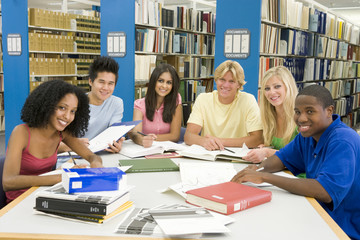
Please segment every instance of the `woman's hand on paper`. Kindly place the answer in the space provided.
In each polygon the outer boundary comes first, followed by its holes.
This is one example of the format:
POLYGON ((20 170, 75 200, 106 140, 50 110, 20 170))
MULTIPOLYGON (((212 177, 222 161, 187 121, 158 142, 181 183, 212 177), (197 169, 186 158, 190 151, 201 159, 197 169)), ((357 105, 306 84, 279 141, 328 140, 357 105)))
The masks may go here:
POLYGON ((206 135, 202 144, 202 146, 206 149, 210 151, 217 150, 224 150, 224 147, 221 140, 218 138, 210 135, 206 135))
POLYGON ((153 143, 153 141, 157 139, 157 136, 154 134, 147 134, 147 135, 142 137, 142 145, 146 148, 151 147, 153 143))
POLYGON ((122 144, 125 139, 123 136, 122 138, 121 138, 117 141, 113 141, 113 144, 108 144, 109 146, 109 148, 105 149, 105 151, 113 153, 119 153, 121 151, 122 145, 122 144))

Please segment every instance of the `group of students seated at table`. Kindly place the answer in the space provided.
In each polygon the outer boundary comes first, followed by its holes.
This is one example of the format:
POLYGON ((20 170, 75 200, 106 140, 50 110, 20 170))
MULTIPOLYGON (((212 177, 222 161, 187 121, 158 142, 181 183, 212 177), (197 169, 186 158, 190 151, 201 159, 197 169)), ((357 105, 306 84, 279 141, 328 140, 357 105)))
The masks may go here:
MULTIPOLYGON (((194 104, 187 124, 184 140, 187 145, 198 144, 209 150, 222 150, 226 147, 242 147, 244 143, 252 149, 244 159, 254 163, 236 174, 231 181, 241 183, 247 181, 257 183, 267 182, 296 194, 315 198, 328 213, 351 238, 360 239, 360 205, 357 201, 360 195, 360 136, 353 130, 341 122, 339 115, 334 114, 334 102, 329 91, 324 87, 317 85, 311 85, 298 92, 294 78, 288 69, 282 66, 269 69, 262 80, 258 105, 254 96, 243 91, 245 80, 244 70, 238 62, 227 60, 216 68, 214 76, 217 90, 199 95, 194 104), (295 179, 278 176, 271 173, 285 169, 290 170, 293 174, 306 173, 306 178, 295 179)), ((40 174, 50 171, 56 163, 58 152, 72 150, 90 163, 90 167, 102 167, 102 159, 87 148, 88 141, 114 123, 121 122, 123 115, 123 100, 113 95, 118 79, 119 66, 115 60, 109 57, 100 57, 91 64, 89 71, 89 84, 92 90, 86 94, 77 87, 60 80, 49 81, 42 84, 29 95, 21 111, 21 119, 24 123, 15 127, 9 139, 3 175, 3 186, 9 203, 31 186, 52 185, 61 181, 61 175, 38 176, 40 174)), ((128 135, 137 144, 149 147, 155 141, 178 141, 181 133, 182 115, 182 99, 179 93, 180 79, 175 69, 170 64, 161 64, 154 69, 149 80, 146 96, 134 102, 133 120, 143 120, 128 135)), ((106 151, 115 153, 120 151, 124 138, 113 142, 106 151)))

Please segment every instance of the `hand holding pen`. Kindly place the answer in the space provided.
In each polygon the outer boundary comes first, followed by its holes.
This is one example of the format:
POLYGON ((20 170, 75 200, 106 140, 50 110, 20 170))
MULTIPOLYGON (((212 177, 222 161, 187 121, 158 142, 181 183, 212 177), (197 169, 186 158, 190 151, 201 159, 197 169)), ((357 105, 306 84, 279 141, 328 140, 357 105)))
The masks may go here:
POLYGON ((137 133, 143 136, 142 139, 142 144, 145 148, 150 147, 151 147, 154 140, 156 140, 157 136, 154 134, 145 134, 139 131, 137 131, 137 133))

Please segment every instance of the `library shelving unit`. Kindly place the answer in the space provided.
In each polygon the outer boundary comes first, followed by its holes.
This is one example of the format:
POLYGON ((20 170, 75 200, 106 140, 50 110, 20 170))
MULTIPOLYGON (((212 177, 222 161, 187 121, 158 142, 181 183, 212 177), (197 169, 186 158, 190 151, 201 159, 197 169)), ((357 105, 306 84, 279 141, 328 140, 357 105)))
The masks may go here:
POLYGON ((197 95, 203 92, 212 91, 213 87, 214 54, 215 50, 215 13, 195 9, 184 5, 178 6, 166 6, 166 0, 164 4, 157 1, 150 0, 136 2, 135 11, 135 99, 141 98, 145 96, 149 79, 152 71, 160 63, 166 62, 174 66, 178 73, 181 81, 179 91, 182 97, 184 118, 184 123, 186 123, 192 105, 197 95))
MULTIPOLYGON (((244 86, 244 91, 252 94, 256 97, 258 93, 259 60, 260 24, 261 26, 261 1, 231 0, 225 1, 217 1, 216 12, 216 28, 215 59, 215 68, 223 62, 229 60, 237 61, 244 69, 246 83, 244 86), (249 33, 249 49, 246 57, 238 56, 231 58, 231 55, 225 54, 225 44, 230 45, 225 42, 225 34, 228 30, 234 32, 233 40, 234 39, 240 36, 236 32, 245 32, 249 33)), ((233 44, 234 49, 238 48, 238 45, 233 44)))
POLYGON ((100 18, 93 16, 85 16, 76 14, 57 12, 42 9, 30 8, 28 13, 29 17, 29 49, 30 91, 43 82, 49 79, 61 78, 73 84, 83 87, 88 90, 87 70, 93 59, 100 55, 100 18))
POLYGON ((14 127, 21 123, 20 117, 21 109, 29 93, 33 87, 45 80, 59 78, 70 81, 74 84, 85 82, 80 80, 82 76, 79 71, 75 66, 81 67, 81 63, 86 59, 95 57, 99 55, 99 40, 100 36, 99 29, 99 19, 93 18, 81 17, 77 15, 63 14, 57 14, 53 12, 44 10, 39 10, 40 14, 40 23, 38 17, 35 21, 34 15, 28 13, 28 11, 36 11, 38 9, 28 10, 28 0, 22 0, 18 1, 2 1, 2 21, 7 23, 2 25, 3 39, 4 80, 4 89, 6 89, 6 93, 4 97, 4 107, 7 120, 5 135, 6 144, 14 127), (91 38, 96 41, 89 41, 83 38, 91 38), (65 42, 72 42, 66 46, 65 42), (69 75, 67 70, 71 70, 69 75), (71 63, 66 66, 67 62, 71 63), (60 37, 63 41, 59 41, 60 37), (9 48, 8 43, 11 44, 9 48))
POLYGON ((356 25, 333 13, 324 7, 312 1, 297 2, 293 1, 277 0, 263 1, 261 30, 260 53, 260 62, 259 81, 268 68, 278 65, 283 65, 290 69, 297 83, 299 90, 309 84, 318 84, 324 86, 329 89, 335 101, 335 112, 341 116, 342 121, 351 126, 353 126, 360 122, 360 57, 359 26, 356 25))

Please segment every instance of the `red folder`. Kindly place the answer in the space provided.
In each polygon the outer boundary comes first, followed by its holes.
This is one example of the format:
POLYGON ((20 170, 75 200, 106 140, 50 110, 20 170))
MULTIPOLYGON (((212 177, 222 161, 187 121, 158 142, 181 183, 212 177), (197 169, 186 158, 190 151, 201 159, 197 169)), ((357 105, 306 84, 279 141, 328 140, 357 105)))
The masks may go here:
POLYGON ((224 183, 218 184, 196 189, 190 190, 186 192, 187 194, 186 202, 198 206, 204 207, 211 210, 227 215, 250 208, 270 201, 273 194, 269 191, 233 182, 226 182, 224 183))

